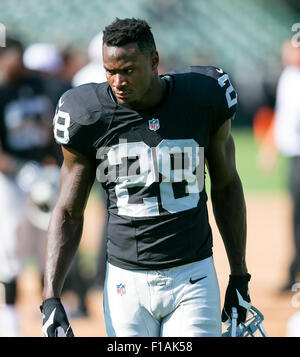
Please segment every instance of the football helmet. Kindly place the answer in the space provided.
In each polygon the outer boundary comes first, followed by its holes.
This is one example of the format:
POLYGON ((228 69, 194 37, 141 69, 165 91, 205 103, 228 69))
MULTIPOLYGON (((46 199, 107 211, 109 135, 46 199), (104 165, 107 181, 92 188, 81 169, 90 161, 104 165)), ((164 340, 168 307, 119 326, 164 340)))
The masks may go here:
POLYGON ((226 331, 221 335, 224 337, 267 337, 266 332, 263 326, 262 322, 264 318, 263 314, 256 308, 252 305, 249 311, 249 315, 245 322, 241 322, 238 326, 237 323, 237 319, 238 317, 237 310, 234 306, 232 309, 231 320, 228 326, 226 331))

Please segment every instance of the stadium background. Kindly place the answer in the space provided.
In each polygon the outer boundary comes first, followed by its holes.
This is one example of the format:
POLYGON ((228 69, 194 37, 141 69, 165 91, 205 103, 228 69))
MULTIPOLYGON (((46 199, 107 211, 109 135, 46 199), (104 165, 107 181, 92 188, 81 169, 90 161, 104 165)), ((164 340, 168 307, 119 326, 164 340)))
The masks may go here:
MULTIPOLYGON (((0 4, 0 22, 6 27, 7 35, 18 37, 27 45, 38 42, 48 42, 56 44, 60 49, 69 46, 85 52, 92 37, 117 17, 140 17, 146 19, 152 28, 164 68, 175 68, 192 64, 210 64, 220 66, 229 73, 231 80, 239 94, 239 108, 233 124, 233 134, 236 144, 238 169, 245 189, 248 214, 248 247, 247 258, 249 271, 253 276, 250 284, 252 303, 265 314, 265 326, 269 336, 285 336, 287 319, 299 309, 295 295, 279 295, 277 291, 287 278, 287 270, 292 251, 292 240, 290 228, 290 201, 287 194, 286 171, 288 163, 281 156, 274 172, 267 174, 262 172, 257 163, 259 144, 253 133, 253 119, 259 108, 266 107, 273 108, 275 100, 275 90, 282 67, 281 60, 281 47, 284 41, 291 39, 294 34, 291 30, 293 24, 300 22, 300 7, 296 1, 240 0, 132 0, 128 2, 117 0, 106 1, 98 0, 73 0, 41 2, 37 0, 2 0, 0 4)), ((21 315, 21 325, 24 336, 41 336, 40 327, 41 319, 38 307, 40 303, 39 284, 33 264, 29 263, 23 273, 19 287, 20 295, 17 305, 21 315)), ((94 272, 101 223, 98 218, 103 211, 93 194, 88 203, 82 247, 82 261, 90 272, 94 272)), ((101 291, 89 295, 89 318, 71 320, 76 336, 105 336, 101 303, 101 291)), ((223 301, 229 269, 224 250, 209 205, 211 222, 214 233, 214 253, 223 301)))

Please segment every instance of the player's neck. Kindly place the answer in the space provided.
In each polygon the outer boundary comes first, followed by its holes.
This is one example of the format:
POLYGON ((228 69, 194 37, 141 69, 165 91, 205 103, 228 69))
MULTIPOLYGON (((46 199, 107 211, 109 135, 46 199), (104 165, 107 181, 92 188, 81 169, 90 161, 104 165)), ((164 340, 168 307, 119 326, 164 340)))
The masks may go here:
MULTIPOLYGON (((125 107, 138 111, 150 111, 155 108, 159 106, 164 99, 168 91, 168 85, 166 80, 157 75, 153 80, 152 84, 144 95, 142 100, 138 102, 133 102, 129 104, 121 104, 125 107)), ((110 89, 110 95, 112 99, 115 103, 119 103, 113 93, 110 89)))
POLYGON ((165 96, 167 91, 167 85, 166 81, 162 78, 158 76, 154 80, 148 91, 145 94, 142 101, 136 105, 136 110, 147 111, 148 111, 156 107, 161 103, 165 96))

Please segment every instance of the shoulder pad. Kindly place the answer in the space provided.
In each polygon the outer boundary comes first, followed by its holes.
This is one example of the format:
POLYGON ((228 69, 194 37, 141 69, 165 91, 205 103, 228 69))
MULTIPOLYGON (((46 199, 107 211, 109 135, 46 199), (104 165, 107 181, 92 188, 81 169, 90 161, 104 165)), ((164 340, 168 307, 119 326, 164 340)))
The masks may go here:
POLYGON ((71 89, 64 93, 61 97, 58 103, 57 107, 60 111, 69 113, 72 120, 79 124, 84 125, 88 125, 92 124, 97 121, 100 115, 102 110, 102 106, 101 102, 98 97, 96 90, 99 85, 94 83, 89 83, 71 89))
POLYGON ((201 106, 207 106, 211 108, 213 115, 213 119, 211 123, 212 132, 214 132, 227 120, 234 117, 237 105, 237 94, 231 82, 227 73, 223 69, 212 66, 190 66, 185 68, 167 73, 165 75, 169 74, 174 76, 176 84, 176 77, 181 84, 181 86, 186 92, 187 90, 190 98, 193 98, 196 103, 201 106))
POLYGON ((207 93, 211 99, 218 109, 218 113, 219 119, 228 119, 234 117, 236 110, 237 101, 238 95, 231 82, 228 74, 221 68, 216 67, 212 66, 193 66, 189 69, 194 73, 198 73, 205 76, 209 81, 209 78, 216 80, 210 84, 207 89, 207 93))
POLYGON ((53 121, 53 125, 54 137, 57 143, 74 149, 82 153, 87 154, 91 152, 92 148, 93 130, 93 126, 101 117, 103 107, 101 101, 101 93, 105 88, 105 84, 88 83, 71 89, 62 95, 57 105, 56 112, 53 121))

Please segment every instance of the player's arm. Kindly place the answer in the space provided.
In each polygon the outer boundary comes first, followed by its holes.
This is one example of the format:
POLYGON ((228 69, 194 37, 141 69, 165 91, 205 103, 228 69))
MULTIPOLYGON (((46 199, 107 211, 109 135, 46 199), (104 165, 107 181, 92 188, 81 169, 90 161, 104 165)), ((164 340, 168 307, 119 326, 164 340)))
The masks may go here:
POLYGON ((245 259, 246 247, 246 208, 242 185, 238 173, 236 169, 234 141, 230 132, 231 128, 231 121, 227 120, 219 129, 212 138, 209 148, 206 160, 211 180, 211 197, 215 219, 222 237, 228 257, 232 275, 240 275, 248 273, 245 259))
POLYGON ((60 326, 64 327, 65 333, 68 326, 62 326, 61 322, 68 324, 65 314, 59 299, 65 278, 75 254, 80 242, 83 226, 84 216, 84 212, 89 194, 95 178, 95 165, 93 161, 86 157, 69 149, 63 148, 64 161, 61 169, 60 192, 58 200, 52 214, 48 229, 46 251, 45 256, 43 300, 42 311, 45 316, 46 321, 43 321, 43 333, 47 336, 53 334, 56 328, 60 326), (57 322, 49 329, 48 325, 44 327, 55 307, 62 312, 57 318, 57 322))
POLYGON ((64 160, 61 170, 60 187, 60 194, 52 214, 48 230, 44 272, 44 283, 43 298, 45 299, 60 296, 65 277, 79 245, 82 233, 84 216, 84 212, 88 197, 95 178, 95 169, 94 164, 91 160, 80 154, 72 152, 64 148, 62 148, 64 160))
POLYGON ((238 322, 245 320, 247 312, 250 307, 250 299, 248 293, 248 281, 251 280, 247 270, 246 259, 246 208, 242 184, 236 168, 235 155, 235 148, 233 138, 231 134, 231 120, 227 120, 212 137, 206 159, 211 181, 211 196, 213 209, 216 222, 224 243, 229 262, 231 273, 225 299, 225 304, 222 315, 223 322, 230 316, 232 306, 238 307, 239 317, 238 322), (241 297, 236 293, 237 289, 241 297))

